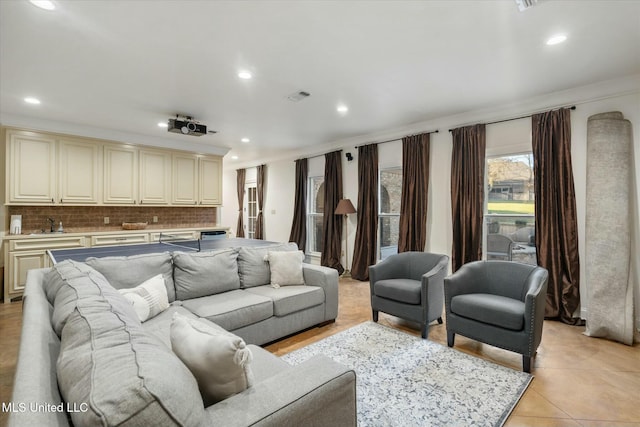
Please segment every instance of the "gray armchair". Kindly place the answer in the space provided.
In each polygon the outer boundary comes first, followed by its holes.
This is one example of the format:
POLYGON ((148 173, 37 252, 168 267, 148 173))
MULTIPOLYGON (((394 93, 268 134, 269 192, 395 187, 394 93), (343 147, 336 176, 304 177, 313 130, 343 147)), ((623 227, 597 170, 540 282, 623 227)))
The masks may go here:
POLYGON ((478 261, 465 264, 456 272, 444 280, 445 306, 448 347, 453 347, 456 333, 484 343, 522 354, 524 371, 529 373, 542 335, 548 274, 547 270, 541 267, 506 261, 478 261))
POLYGON ((378 322, 378 312, 381 311, 408 320, 420 323, 422 338, 428 338, 428 324, 437 319, 441 325, 444 297, 443 290, 444 278, 448 271, 449 256, 422 252, 405 252, 392 255, 376 265, 370 266, 369 271, 372 313, 374 322, 378 322))

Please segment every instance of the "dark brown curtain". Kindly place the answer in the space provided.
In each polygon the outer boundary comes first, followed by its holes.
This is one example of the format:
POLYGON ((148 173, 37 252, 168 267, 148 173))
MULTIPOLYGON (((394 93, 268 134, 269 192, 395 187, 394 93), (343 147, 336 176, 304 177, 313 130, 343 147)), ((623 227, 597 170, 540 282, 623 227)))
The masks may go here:
POLYGON ((295 242, 300 250, 306 251, 306 218, 307 188, 308 166, 308 162, 306 158, 296 160, 295 173, 295 196, 293 220, 289 240, 291 242, 295 242))
POLYGON ((334 213, 339 202, 343 197, 341 161, 341 156, 342 150, 325 154, 324 189, 323 241, 323 245, 321 257, 321 265, 336 269, 340 275, 344 272, 344 268, 341 264, 342 234, 343 217, 334 213))
POLYGON ((482 259, 482 246, 484 199, 484 180, 486 137, 484 124, 456 128, 452 130, 453 142, 451 172, 452 224, 453 228, 452 271, 456 271, 465 263, 482 259))
POLYGON ((377 236, 378 214, 378 149, 377 144, 358 147, 358 177, 357 228, 355 237, 354 254, 351 272, 352 278, 364 281, 369 280, 368 266, 376 264, 377 258, 377 236))
POLYGON ((246 169, 237 169, 237 185, 238 211, 238 217, 236 231, 236 237, 240 238, 245 237, 244 228, 243 213, 244 201, 245 185, 246 169))
POLYGON ((398 252, 415 251, 424 251, 426 243, 429 171, 430 138, 429 133, 407 136, 402 139, 403 166, 402 171, 402 191, 399 224, 398 252))
POLYGON ((574 183, 572 171, 571 152, 570 109, 562 109, 538 114, 532 116, 532 140, 534 160, 536 232, 535 236, 538 265, 547 269, 549 273, 545 317, 559 320, 571 324, 581 324, 581 319, 572 317, 580 302, 579 287, 579 264, 577 220, 574 183))
POLYGON ((264 186, 266 165, 257 166, 257 204, 258 210, 255 227, 255 231, 254 238, 264 240, 264 219, 263 215, 264 197, 264 186))

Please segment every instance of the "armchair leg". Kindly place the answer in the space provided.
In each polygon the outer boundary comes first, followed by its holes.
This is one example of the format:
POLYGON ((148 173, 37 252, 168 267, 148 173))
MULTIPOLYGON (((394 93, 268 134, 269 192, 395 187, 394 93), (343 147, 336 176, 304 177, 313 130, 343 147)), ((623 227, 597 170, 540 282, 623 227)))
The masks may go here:
POLYGON ((421 336, 423 339, 427 339, 428 335, 428 331, 429 325, 427 324, 423 324, 421 330, 421 336))
POLYGON ((443 324, 443 320, 442 317, 439 317, 437 320, 438 324, 443 324))
POLYGON ((378 311, 376 310, 372 310, 372 314, 373 320, 374 322, 378 322, 378 311))
POLYGON ((453 347, 454 345, 455 337, 455 333, 451 331, 447 331, 447 343, 448 347, 453 347))
POLYGON ((530 373, 531 371, 531 367, 533 364, 533 357, 523 355, 523 371, 527 373, 530 373))

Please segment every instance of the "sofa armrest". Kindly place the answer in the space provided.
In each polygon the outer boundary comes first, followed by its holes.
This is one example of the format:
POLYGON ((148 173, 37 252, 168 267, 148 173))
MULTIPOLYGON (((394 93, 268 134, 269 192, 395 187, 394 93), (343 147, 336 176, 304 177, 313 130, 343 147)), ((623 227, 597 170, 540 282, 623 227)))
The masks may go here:
POLYGON ((242 392, 214 405, 206 408, 205 425, 210 426, 301 426, 355 426, 357 422, 355 376, 354 371, 322 355, 317 355, 309 360, 278 373, 242 392))
POLYGON ((60 340, 53 330, 50 321, 53 309, 46 297, 43 286, 44 276, 49 269, 34 269, 28 271, 23 299, 23 311, 21 337, 11 402, 16 405, 9 415, 8 426, 13 427, 30 425, 63 427, 69 425, 66 413, 53 411, 33 410, 32 404, 56 406, 63 402, 59 393, 56 374, 56 363, 60 346, 60 340))
POLYGON ((303 272, 305 284, 311 286, 318 286, 323 288, 325 295, 325 321, 336 319, 338 312, 338 275, 337 270, 327 267, 303 263, 303 272))

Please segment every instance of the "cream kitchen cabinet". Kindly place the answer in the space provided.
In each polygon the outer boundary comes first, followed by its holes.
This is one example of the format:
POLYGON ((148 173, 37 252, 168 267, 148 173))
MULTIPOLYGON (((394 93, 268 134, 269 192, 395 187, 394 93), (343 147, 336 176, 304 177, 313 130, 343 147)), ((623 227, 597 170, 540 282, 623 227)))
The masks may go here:
POLYGON ((178 205, 197 205, 199 200, 198 187, 199 183, 198 172, 198 158, 196 155, 182 154, 174 154, 172 160, 172 203, 178 205))
POLYGON ((138 203, 138 149, 131 146, 104 145, 104 185, 103 204, 126 204, 133 205, 138 203))
POLYGON ((222 157, 213 155, 202 155, 190 152, 141 146, 84 138, 15 129, 6 129, 6 166, 5 185, 6 205, 73 205, 96 206, 106 205, 183 206, 216 206, 222 204, 222 157))
POLYGON ((20 296, 24 290, 26 279, 27 271, 31 269, 43 268, 51 266, 50 258, 47 253, 47 250, 54 249, 73 248, 86 246, 86 241, 84 236, 62 236, 53 238, 32 238, 26 239, 8 240, 4 242, 5 250, 4 291, 4 302, 9 303, 12 299, 20 296))
POLYGON ((7 172, 6 186, 7 204, 53 204, 57 199, 57 184, 56 141, 52 136, 34 132, 15 130, 7 130, 7 172))
POLYGON ((222 163, 220 157, 212 156, 189 155, 183 154, 173 154, 173 190, 172 203, 176 205, 220 205, 222 202, 222 188, 221 183, 222 163))
POLYGON ((140 204, 166 205, 171 202, 171 170, 172 164, 171 153, 165 151, 144 149, 139 151, 139 194, 140 204))
POLYGON ((59 202, 63 204, 79 204, 94 205, 101 202, 102 176, 101 154, 102 146, 94 142, 66 139, 61 139, 58 144, 59 172, 59 202))
POLYGON ((222 205, 222 162, 220 157, 201 157, 199 160, 199 202, 203 205, 222 205))

